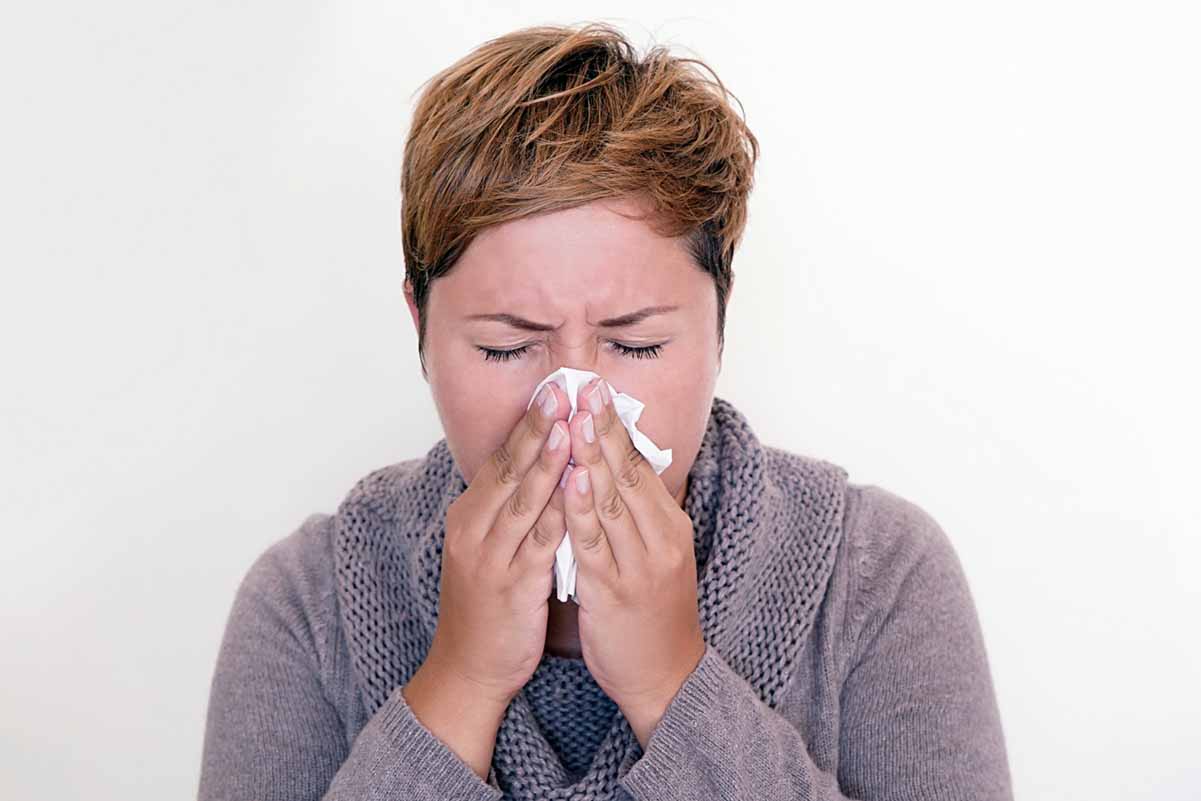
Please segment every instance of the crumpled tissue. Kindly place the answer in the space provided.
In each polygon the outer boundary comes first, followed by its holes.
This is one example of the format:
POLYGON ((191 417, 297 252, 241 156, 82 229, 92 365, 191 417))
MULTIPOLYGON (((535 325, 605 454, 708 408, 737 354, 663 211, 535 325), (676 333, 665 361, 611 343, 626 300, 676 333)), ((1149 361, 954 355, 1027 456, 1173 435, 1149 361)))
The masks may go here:
MULTIPOLYGON (((645 406, 642 402, 631 396, 617 391, 612 384, 606 381, 616 413, 628 431, 633 445, 649 462, 657 474, 661 474, 672 462, 672 449, 661 449, 642 432, 638 430, 636 424, 645 406)), ((577 571, 577 563, 574 557, 569 536, 565 536, 556 552, 554 571, 556 594, 560 602, 566 602, 569 596, 578 604, 575 588, 577 571)), ((539 382, 526 406, 529 410, 541 389, 548 383, 554 382, 563 389, 571 404, 570 421, 576 412, 578 390, 599 375, 595 372, 561 367, 539 382)), ((569 466, 575 466, 574 459, 569 459, 569 466)))

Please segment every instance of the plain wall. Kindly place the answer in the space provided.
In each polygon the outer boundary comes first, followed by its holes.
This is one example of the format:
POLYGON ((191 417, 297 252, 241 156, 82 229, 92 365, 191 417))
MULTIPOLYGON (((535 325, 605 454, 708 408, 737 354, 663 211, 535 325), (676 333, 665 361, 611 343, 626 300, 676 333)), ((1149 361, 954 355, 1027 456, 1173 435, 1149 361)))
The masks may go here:
POLYGON ((5 390, 0 395, 4 536, 0 588, 0 797, 163 799, 195 796, 210 676, 235 588, 255 557, 314 512, 331 512, 356 480, 377 467, 423 454, 442 434, 418 361, 402 288, 398 185, 402 147, 418 85, 486 39, 530 24, 601 19, 621 26, 641 49, 654 42, 706 61, 740 100, 762 146, 717 393, 745 411, 763 442, 843 464, 856 482, 878 484, 926 508, 950 535, 974 590, 997 690, 1019 799, 1197 799, 1201 781, 1199 600, 1197 304, 1201 261, 1201 116, 1196 4, 1074 2, 756 3, 634 2, 576 3, 340 2, 30 4, 8 14, 0 45, 4 104, 0 319, 5 390))

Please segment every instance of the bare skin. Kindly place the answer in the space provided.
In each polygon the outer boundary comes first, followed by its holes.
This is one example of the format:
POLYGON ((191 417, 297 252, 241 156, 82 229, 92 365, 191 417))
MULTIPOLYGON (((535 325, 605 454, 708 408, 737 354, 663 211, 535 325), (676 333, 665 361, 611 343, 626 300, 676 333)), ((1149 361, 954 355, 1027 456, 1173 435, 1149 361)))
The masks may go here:
POLYGON ((540 401, 527 411, 457 499, 447 509, 441 572, 440 610, 433 641, 423 663, 402 691, 415 716, 485 780, 487 775, 498 729, 507 705, 534 672, 543 655, 554 552, 562 539, 565 515, 562 490, 557 486, 569 461, 569 433, 563 425, 568 406, 557 387, 547 387, 540 401))
MULTIPOLYGON (((608 200, 520 219, 484 230, 468 247, 452 270, 431 285, 426 311, 425 359, 432 395, 455 461, 468 483, 525 412, 534 386, 561 365, 596 372, 620 391, 638 398, 647 405, 638 425, 654 442, 673 449, 673 464, 658 477, 682 508, 687 490, 687 479, 705 430, 721 361, 716 330, 716 301, 712 278, 697 268, 680 240, 661 237, 643 222, 623 218, 613 210, 639 211, 633 200, 608 200), (619 326, 600 326, 600 321, 659 306, 676 308, 619 326), (530 330, 512 319, 475 319, 477 315, 505 314, 547 326, 547 330, 530 330), (631 355, 627 348, 659 348, 656 357, 631 355), (496 357, 495 351, 513 351, 509 358, 496 357)), ((576 602, 563 603, 550 596, 545 651, 554 655, 581 658, 576 602)), ((405 294, 415 329, 418 324, 417 308, 407 281, 405 294)))
MULTIPOLYGON (((545 652, 554 656, 573 659, 582 659, 578 620, 579 610, 578 604, 569 598, 567 602, 561 602, 553 594, 549 599, 549 613, 545 652)), ((678 496, 677 501, 682 508, 686 497, 687 483, 678 496)))

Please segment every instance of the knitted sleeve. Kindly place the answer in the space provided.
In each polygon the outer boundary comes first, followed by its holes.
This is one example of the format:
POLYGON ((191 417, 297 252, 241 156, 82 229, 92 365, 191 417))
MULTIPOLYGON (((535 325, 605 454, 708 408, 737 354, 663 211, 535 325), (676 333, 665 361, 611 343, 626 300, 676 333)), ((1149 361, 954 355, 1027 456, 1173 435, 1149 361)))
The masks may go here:
POLYGON ((761 698, 711 645, 671 702, 642 755, 620 781, 638 801, 662 801, 687 799, 843 801, 929 801, 971 798, 980 801, 1011 801, 1012 793, 1000 721, 976 612, 958 559, 945 533, 919 506, 870 485, 850 492, 845 532, 848 542, 846 625, 843 632, 846 672, 841 689, 839 762, 836 775, 817 767, 800 732, 761 698))
POLYGON ((331 642, 336 600, 328 551, 330 516, 313 515, 294 533, 271 546, 254 562, 237 590, 218 655, 210 691, 199 788, 199 801, 286 801, 402 798, 415 801, 441 801, 452 798, 497 801, 503 796, 491 773, 487 784, 446 745, 418 721, 398 688, 348 745, 345 721, 350 699, 340 696, 333 675, 336 650, 331 642))

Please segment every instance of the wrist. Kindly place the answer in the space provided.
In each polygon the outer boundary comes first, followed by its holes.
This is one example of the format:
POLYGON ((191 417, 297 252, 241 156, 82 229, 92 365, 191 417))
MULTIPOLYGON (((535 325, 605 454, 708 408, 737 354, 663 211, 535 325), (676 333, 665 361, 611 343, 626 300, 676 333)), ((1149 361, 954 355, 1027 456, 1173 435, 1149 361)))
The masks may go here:
POLYGON ((670 681, 657 691, 649 691, 633 697, 614 698, 644 751, 648 746, 651 735, 662 719, 684 685, 699 665, 708 647, 703 639, 698 640, 696 651, 699 655, 686 659, 676 678, 670 681))
POLYGON ((648 746, 651 735, 662 719, 671 700, 657 701, 649 699, 644 699, 638 702, 631 702, 619 706, 631 729, 644 752, 648 746))
POLYGON ((410 682, 416 681, 428 687, 436 687, 439 693, 458 699, 465 703, 469 703, 482 712, 490 712, 502 717, 509 704, 520 690, 511 691, 506 688, 498 688, 472 678, 449 662, 439 658, 431 651, 410 682))
POLYGON ((483 781, 487 781, 497 733, 503 720, 507 704, 503 707, 498 700, 475 688, 469 688, 452 672, 441 670, 427 662, 418 669, 401 691, 415 718, 435 737, 472 769, 483 781))

